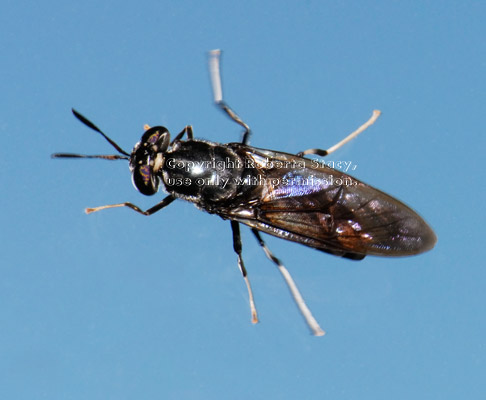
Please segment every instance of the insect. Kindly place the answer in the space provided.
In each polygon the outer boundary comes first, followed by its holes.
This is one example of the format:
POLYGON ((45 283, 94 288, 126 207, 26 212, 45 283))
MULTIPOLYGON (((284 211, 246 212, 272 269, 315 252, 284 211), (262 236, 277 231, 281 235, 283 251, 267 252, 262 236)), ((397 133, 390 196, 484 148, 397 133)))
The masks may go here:
POLYGON ((143 215, 152 215, 178 199, 189 201, 202 210, 230 221, 233 235, 233 246, 248 292, 252 322, 259 322, 251 286, 242 256, 242 244, 240 234, 240 223, 249 227, 268 258, 277 266, 288 286, 295 301, 313 334, 317 336, 325 335, 305 303, 292 277, 279 259, 273 255, 262 238, 260 232, 305 245, 330 254, 358 261, 367 256, 405 256, 419 254, 429 250, 436 244, 436 235, 419 215, 400 201, 340 171, 316 163, 305 155, 326 156, 348 142, 374 123, 380 113, 376 110, 369 120, 343 140, 327 150, 309 149, 296 155, 249 146, 250 128, 223 99, 220 69, 220 50, 214 50, 209 53, 209 67, 214 99, 217 106, 244 129, 242 142, 222 144, 194 139, 192 127, 187 125, 172 141, 169 131, 163 126, 148 127, 130 154, 125 151, 90 121, 73 109, 74 115, 84 124, 104 137, 119 153, 114 155, 87 155, 67 153, 52 154, 53 158, 98 158, 112 160, 128 160, 134 186, 143 194, 149 196, 157 192, 161 183, 168 195, 146 211, 128 202, 85 209, 87 213, 118 207, 127 207, 143 215))

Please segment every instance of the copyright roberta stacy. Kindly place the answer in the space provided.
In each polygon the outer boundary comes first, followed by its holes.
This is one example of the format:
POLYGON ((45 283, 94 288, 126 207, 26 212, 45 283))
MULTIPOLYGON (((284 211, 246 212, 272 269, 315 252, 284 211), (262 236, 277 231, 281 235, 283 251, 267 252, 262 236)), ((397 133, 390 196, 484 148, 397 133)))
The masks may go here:
POLYGON ((182 170, 189 172, 194 170, 213 169, 219 171, 223 171, 229 169, 254 168, 262 168, 267 170, 276 169, 290 169, 294 170, 313 169, 318 169, 327 167, 341 171, 347 172, 356 170, 357 166, 352 161, 338 160, 340 161, 326 160, 306 159, 278 160, 270 158, 266 158, 258 162, 248 158, 243 161, 227 157, 226 159, 222 160, 183 161, 172 158, 166 159, 166 165, 169 169, 182 170))

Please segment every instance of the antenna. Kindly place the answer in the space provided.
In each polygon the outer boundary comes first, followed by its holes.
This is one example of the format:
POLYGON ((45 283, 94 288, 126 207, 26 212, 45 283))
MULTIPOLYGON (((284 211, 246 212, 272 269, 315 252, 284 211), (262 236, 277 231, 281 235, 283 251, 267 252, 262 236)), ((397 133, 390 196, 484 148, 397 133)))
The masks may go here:
POLYGON ((55 153, 50 156, 53 158, 94 158, 112 160, 122 159, 129 160, 130 158, 130 154, 122 149, 118 144, 111 139, 104 133, 93 123, 73 108, 72 111, 75 117, 84 124, 88 127, 95 131, 99 133, 122 155, 87 155, 71 153, 55 153))

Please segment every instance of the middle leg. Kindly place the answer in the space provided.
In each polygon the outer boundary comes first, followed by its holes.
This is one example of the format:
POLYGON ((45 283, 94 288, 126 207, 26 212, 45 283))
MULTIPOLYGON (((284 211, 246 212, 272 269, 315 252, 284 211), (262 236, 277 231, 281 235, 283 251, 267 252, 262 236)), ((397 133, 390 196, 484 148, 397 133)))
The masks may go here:
POLYGON ((209 69, 213 92, 213 98, 216 105, 220 108, 234 121, 244 128, 242 144, 248 144, 249 136, 251 131, 248 125, 224 102, 223 98, 221 78, 220 67, 220 62, 221 50, 212 50, 209 54, 209 69))

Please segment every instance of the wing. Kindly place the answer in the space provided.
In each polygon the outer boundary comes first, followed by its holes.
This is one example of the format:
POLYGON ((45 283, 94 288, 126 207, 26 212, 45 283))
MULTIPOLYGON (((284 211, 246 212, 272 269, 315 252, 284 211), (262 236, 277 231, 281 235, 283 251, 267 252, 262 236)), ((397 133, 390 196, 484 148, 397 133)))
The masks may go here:
POLYGON ((240 145, 233 145, 239 153, 244 152, 245 157, 254 162, 259 172, 259 196, 249 210, 242 207, 228 210, 228 218, 232 219, 269 234, 315 248, 336 255, 354 259, 362 259, 365 255, 386 256, 403 256, 419 254, 432 248, 437 240, 434 232, 416 212, 398 200, 346 174, 328 167, 318 165, 311 160, 285 153, 277 152, 240 145))

